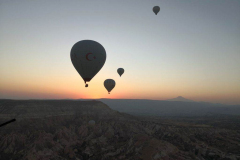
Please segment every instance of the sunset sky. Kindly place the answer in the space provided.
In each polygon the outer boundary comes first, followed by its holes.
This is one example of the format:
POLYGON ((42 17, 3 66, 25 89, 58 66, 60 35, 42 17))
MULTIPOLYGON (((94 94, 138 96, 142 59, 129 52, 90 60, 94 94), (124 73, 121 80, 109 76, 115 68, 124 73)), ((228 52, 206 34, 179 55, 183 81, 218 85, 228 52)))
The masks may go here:
POLYGON ((240 104, 240 0, 201 0, 195 1, 183 0, 179 1, 173 0, 53 0, 38 0, 33 1, 25 0, 11 0, 9 1, 0 1, 0 98, 25 99, 97 98, 151 99, 162 100, 169 99, 180 96, 197 101, 215 102, 229 104, 240 104), (89 87, 85 88, 84 82, 73 66, 70 57, 70 50, 75 43, 86 39, 97 41, 104 46, 107 56, 105 64, 98 74, 89 82, 89 87), (110 78, 116 80, 116 86, 110 95, 103 85, 104 80, 110 78), (154 5, 159 5, 161 9, 157 16, 151 11, 154 5), (121 79, 116 70, 120 67, 126 69, 121 79))

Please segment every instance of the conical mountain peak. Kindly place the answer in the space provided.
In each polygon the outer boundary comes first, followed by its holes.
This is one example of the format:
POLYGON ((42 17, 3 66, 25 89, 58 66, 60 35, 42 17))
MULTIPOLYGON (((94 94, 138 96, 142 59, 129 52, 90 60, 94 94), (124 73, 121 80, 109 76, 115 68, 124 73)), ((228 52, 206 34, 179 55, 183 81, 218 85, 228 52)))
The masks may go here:
POLYGON ((195 101, 191 100, 185 98, 181 96, 178 96, 178 97, 171 99, 167 100, 170 101, 178 101, 189 102, 193 102, 195 101))

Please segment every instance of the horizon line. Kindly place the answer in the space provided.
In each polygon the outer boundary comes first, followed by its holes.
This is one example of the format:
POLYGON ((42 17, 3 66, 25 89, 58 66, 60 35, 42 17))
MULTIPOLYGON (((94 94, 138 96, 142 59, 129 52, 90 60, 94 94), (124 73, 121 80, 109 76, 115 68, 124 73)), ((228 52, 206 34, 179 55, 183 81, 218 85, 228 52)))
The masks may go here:
MULTIPOLYGON (((78 99, 71 98, 67 98, 51 99, 46 99, 48 98, 43 99, 39 98, 31 99, 19 99, 15 98, 17 99, 13 98, 11 99, 9 98, 0 98, 0 100, 99 100, 103 99, 104 101, 104 99, 115 100, 142 100, 157 101, 162 101, 177 102, 188 102, 189 104, 189 101, 171 101, 171 99, 166 100, 152 99, 124 99, 108 98, 94 98, 96 99, 92 98, 76 98, 78 99)), ((220 103, 216 103, 201 101, 195 101, 191 100, 190 103, 192 102, 193 103, 209 103, 214 104, 225 105, 229 105, 233 106, 236 105, 240 105, 240 104, 230 104, 220 103)), ((188 98, 187 100, 189 100, 188 98)))

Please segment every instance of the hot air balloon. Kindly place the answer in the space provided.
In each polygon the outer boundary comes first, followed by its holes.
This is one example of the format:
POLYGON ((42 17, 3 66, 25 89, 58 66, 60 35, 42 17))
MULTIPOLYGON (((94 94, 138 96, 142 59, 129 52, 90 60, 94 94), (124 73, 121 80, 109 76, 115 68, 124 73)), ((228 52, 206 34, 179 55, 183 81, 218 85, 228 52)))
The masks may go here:
POLYGON ((153 8, 153 12, 157 15, 160 10, 160 7, 158 6, 154 6, 153 8))
POLYGON ((86 85, 84 86, 87 87, 88 87, 88 83, 87 85, 86 82, 89 82, 100 70, 103 66, 106 60, 106 52, 103 46, 99 43, 95 41, 91 40, 83 40, 74 44, 71 50, 70 55, 73 65, 77 71, 83 79, 86 85))
POLYGON ((121 78, 121 76, 124 72, 124 69, 122 68, 118 68, 117 71, 120 76, 121 78))
POLYGON ((110 91, 115 87, 115 81, 112 79, 107 79, 104 81, 104 85, 110 95, 110 91))

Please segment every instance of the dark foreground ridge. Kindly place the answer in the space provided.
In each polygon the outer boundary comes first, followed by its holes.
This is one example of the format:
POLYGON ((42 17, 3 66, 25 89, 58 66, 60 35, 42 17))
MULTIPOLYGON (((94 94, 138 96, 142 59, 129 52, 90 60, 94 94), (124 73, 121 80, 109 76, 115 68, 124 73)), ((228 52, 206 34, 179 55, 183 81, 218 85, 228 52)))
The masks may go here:
POLYGON ((22 101, 16 100, 0 100, 0 123, 3 123, 12 118, 16 118, 17 121, 4 126, 0 128, 0 160, 7 160, 15 159, 22 160, 44 159, 65 160, 121 160, 177 160, 207 159, 210 160, 235 160, 240 158, 240 131, 239 116, 211 117, 185 118, 173 118, 146 117, 133 116, 115 111, 111 109, 104 103, 97 101, 50 100, 26 100, 22 101))

